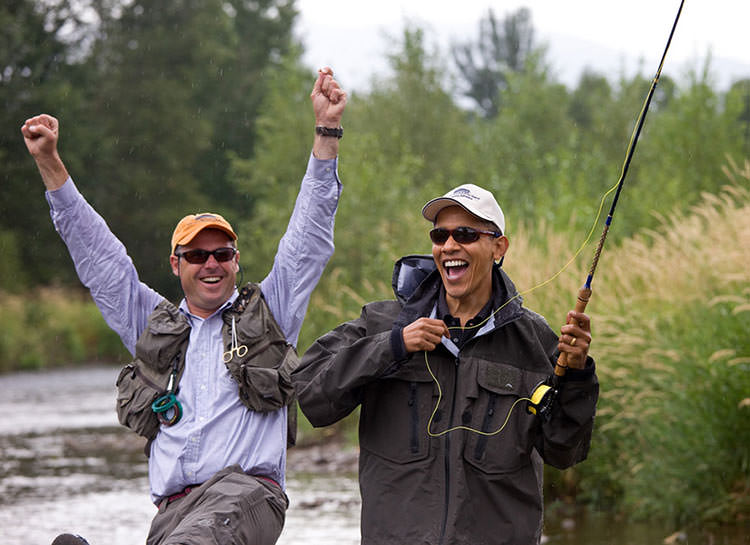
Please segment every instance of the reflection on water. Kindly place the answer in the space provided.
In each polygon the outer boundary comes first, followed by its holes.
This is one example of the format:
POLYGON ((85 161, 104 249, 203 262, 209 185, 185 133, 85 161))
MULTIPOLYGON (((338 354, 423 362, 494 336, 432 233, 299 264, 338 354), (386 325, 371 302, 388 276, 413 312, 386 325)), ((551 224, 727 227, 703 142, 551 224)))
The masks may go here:
MULTIPOLYGON (((94 545, 143 545, 155 508, 149 501, 146 458, 142 454, 143 441, 118 424, 114 409, 116 368, 91 368, 39 373, 22 373, 0 377, 0 527, 4 545, 49 545, 56 535, 63 532, 80 533, 94 545)), ((310 545, 355 545, 359 543, 359 494, 355 475, 300 473, 290 457, 287 492, 291 500, 286 523, 279 545, 305 544, 310 545)), ((638 545, 671 543, 675 545, 750 545, 750 534, 741 528, 721 529, 711 532, 697 530, 678 535, 666 526, 619 523, 606 517, 565 518, 550 511, 546 521, 544 543, 559 545, 638 545)))
POLYGON ((358 484, 354 475, 334 477, 329 476, 297 475, 290 469, 287 494, 290 498, 290 507, 287 513, 287 520, 278 545, 318 544, 357 545, 360 541, 359 523, 360 503, 358 484))
MULTIPOLYGON (((4 545, 49 545, 56 535, 65 532, 82 534, 94 545, 143 545, 156 508, 149 500, 146 459, 142 452, 143 440, 118 424, 114 408, 116 368, 93 368, 0 376, 0 527, 4 545)), ((355 475, 325 476, 297 474, 290 466, 287 485, 290 502, 286 525, 278 545, 290 545, 294 543, 353 545, 359 543, 359 496, 355 475)))

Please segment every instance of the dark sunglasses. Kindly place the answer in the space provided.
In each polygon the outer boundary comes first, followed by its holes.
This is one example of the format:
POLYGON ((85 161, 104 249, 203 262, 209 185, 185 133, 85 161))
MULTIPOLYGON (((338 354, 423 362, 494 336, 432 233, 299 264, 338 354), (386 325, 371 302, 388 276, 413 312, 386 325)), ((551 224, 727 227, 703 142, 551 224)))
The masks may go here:
POLYGON ((229 247, 222 247, 211 251, 200 249, 187 250, 181 253, 174 253, 179 258, 184 258, 189 264, 204 264, 208 259, 212 255, 217 262, 226 262, 231 260, 236 255, 237 251, 235 248, 229 247))
POLYGON ((462 226, 454 229, 438 228, 431 230, 429 234, 430 238, 434 244, 441 245, 445 243, 452 236, 455 242, 462 244, 467 244, 475 242, 479 239, 480 235, 486 235, 495 238, 502 236, 502 233, 494 231, 478 230, 470 227, 462 226))

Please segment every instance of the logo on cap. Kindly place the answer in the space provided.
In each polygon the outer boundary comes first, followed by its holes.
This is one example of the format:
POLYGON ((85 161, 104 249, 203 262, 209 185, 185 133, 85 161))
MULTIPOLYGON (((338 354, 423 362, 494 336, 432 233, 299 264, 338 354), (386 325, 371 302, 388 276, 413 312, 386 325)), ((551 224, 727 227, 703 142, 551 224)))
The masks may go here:
POLYGON ((474 200, 479 200, 480 197, 473 195, 469 189, 465 188, 458 188, 453 192, 451 196, 457 198, 462 198, 474 200))

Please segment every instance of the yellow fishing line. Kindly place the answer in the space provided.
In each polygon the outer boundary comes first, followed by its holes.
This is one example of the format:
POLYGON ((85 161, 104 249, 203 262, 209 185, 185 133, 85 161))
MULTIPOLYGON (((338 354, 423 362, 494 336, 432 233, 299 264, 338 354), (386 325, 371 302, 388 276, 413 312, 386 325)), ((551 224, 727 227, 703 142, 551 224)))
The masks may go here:
MULTIPOLYGON (((559 271, 546 280, 526 290, 519 292, 505 302, 479 323, 468 327, 458 326, 449 327, 448 329, 459 329, 463 330, 478 328, 484 325, 498 312, 515 299, 530 293, 549 284, 562 274, 577 258, 590 241, 594 233, 602 213, 607 197, 616 190, 625 175, 627 159, 635 142, 635 137, 640 120, 644 116, 648 102, 648 96, 643 104, 631 135, 622 166, 620 177, 617 182, 603 194, 594 220, 586 238, 574 254, 563 266, 559 271)), ((438 388, 438 398, 427 424, 427 434, 431 437, 438 437, 457 430, 463 430, 487 436, 497 435, 505 428, 516 405, 522 401, 532 402, 530 398, 520 397, 511 406, 502 425, 496 431, 486 432, 462 425, 452 427, 437 433, 431 431, 433 420, 442 399, 442 388, 428 361, 427 351, 424 351, 425 364, 429 373, 438 388)), ((663 58, 657 74, 652 81, 652 87, 656 87, 663 62, 663 58)))
POLYGON ((427 425, 427 432, 430 437, 439 437, 453 431, 460 430, 464 430, 487 436, 492 436, 500 433, 506 426, 513 410, 518 403, 524 401, 531 401, 531 399, 526 397, 521 397, 516 400, 510 408, 502 425, 494 431, 490 432, 486 432, 462 425, 452 427, 436 433, 431 432, 431 427, 433 419, 438 409, 440 401, 442 397, 442 390, 439 382, 433 373, 427 358, 427 352, 425 352, 425 361, 428 371, 438 387, 438 401, 433 410, 427 425))

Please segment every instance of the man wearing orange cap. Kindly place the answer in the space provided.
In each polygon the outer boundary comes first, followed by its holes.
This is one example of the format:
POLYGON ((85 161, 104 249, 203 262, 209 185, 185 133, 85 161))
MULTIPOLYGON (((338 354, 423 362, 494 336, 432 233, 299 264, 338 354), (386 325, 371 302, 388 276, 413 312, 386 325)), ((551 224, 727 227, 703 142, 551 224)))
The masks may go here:
POLYGON ((314 426, 329 425, 359 407, 359 476, 362 499, 361 528, 363 545, 450 544, 531 545, 541 543, 543 461, 561 469, 582 461, 587 456, 599 386, 588 351, 591 338, 588 315, 571 310, 559 338, 542 317, 524 307, 511 280, 500 266, 509 248, 504 214, 490 191, 466 183, 427 203, 421 213, 431 224, 432 256, 408 256, 398 261, 392 278, 396 299, 365 304, 359 318, 336 328, 309 347, 292 376, 303 412, 314 426), (567 354, 568 371, 561 380, 552 377, 559 351, 567 354))
POLYGON ((117 412, 120 422, 148 439, 149 477, 152 499, 159 509, 149 532, 147 545, 260 544, 274 544, 282 531, 288 501, 285 492, 286 444, 294 441, 296 409, 290 374, 298 362, 295 347, 310 295, 333 251, 334 217, 341 189, 337 171, 338 140, 342 137, 341 118, 348 98, 328 68, 320 70, 311 95, 316 124, 314 146, 286 234, 282 237, 270 274, 258 284, 250 283, 238 290, 235 285, 239 264, 236 232, 222 216, 207 211, 186 216, 177 225, 172 236, 170 259, 172 271, 180 280, 185 297, 177 307, 141 282, 124 246, 77 190, 57 152, 58 121, 45 113, 28 119, 21 129, 27 148, 35 160, 45 184, 53 222, 68 247, 82 282, 89 288, 107 323, 116 331, 135 358, 118 376, 117 412))

